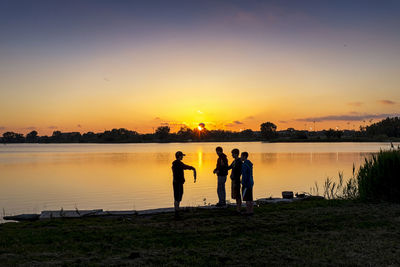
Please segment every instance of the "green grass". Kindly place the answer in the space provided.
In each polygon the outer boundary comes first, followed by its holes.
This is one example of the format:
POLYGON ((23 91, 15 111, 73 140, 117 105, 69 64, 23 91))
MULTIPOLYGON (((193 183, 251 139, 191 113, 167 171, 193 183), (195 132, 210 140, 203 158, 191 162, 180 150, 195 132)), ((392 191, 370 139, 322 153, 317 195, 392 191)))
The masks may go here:
POLYGON ((0 225, 0 262, 2 266, 23 264, 34 265, 157 265, 246 266, 315 265, 400 265, 400 205, 386 203, 372 204, 343 200, 331 200, 329 201, 309 201, 286 204, 268 204, 255 209, 255 215, 249 218, 236 215, 233 209, 211 210, 194 210, 183 213, 183 220, 175 221, 172 214, 167 214, 119 219, 101 219, 97 218, 77 219, 62 219, 24 223, 9 223, 0 225))

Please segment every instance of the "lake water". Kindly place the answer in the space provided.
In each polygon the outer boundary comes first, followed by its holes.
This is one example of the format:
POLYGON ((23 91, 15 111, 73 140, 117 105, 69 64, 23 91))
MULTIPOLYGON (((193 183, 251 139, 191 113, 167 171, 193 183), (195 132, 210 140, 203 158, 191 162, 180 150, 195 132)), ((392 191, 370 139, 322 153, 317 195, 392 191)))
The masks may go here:
MULTIPOLYGON (((187 155, 183 160, 186 164, 193 165, 198 171, 198 180, 194 184, 192 171, 185 171, 186 180, 182 205, 200 205, 217 202, 216 186, 217 178, 212 172, 215 167, 216 160, 215 147, 221 144, 231 163, 232 159, 230 152, 234 147, 250 153, 249 159, 254 163, 254 198, 281 197, 281 191, 290 190, 295 192, 310 191, 316 182, 322 187, 324 180, 329 176, 337 179, 339 171, 343 171, 346 178, 351 176, 353 163, 358 167, 367 155, 391 146, 387 143, 276 143, 244 142, 242 143, 180 143, 158 144, 14 144, 0 145, 0 204, 1 214, 38 213, 42 210, 75 209, 133 210, 173 206, 171 163, 177 150, 181 150, 187 155)), ((227 180, 227 198, 230 199, 230 180, 227 180)))

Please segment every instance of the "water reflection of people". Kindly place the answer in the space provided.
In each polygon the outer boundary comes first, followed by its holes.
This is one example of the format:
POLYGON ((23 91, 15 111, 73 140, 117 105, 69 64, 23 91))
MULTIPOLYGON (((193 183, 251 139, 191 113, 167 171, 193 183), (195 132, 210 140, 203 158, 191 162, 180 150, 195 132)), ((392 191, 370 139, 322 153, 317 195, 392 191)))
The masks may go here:
POLYGON ((227 157, 223 152, 223 151, 222 147, 216 147, 216 152, 218 156, 216 168, 212 173, 217 174, 218 180, 217 191, 219 202, 215 205, 219 207, 227 205, 226 204, 226 196, 225 185, 228 173, 228 162, 227 157))
POLYGON ((237 212, 239 212, 240 214, 241 208, 241 203, 242 205, 240 189, 241 187, 241 180, 240 180, 242 173, 242 162, 240 158, 239 157, 239 150, 235 148, 231 152, 234 159, 234 160, 228 168, 228 169, 232 169, 230 177, 231 179, 231 198, 236 200, 237 208, 237 212))
POLYGON ((196 182, 196 170, 194 167, 187 165, 182 162, 182 160, 185 155, 181 151, 177 151, 175 154, 176 160, 172 163, 173 181, 174 201, 175 217, 179 217, 179 206, 182 199, 183 193, 183 185, 185 182, 184 174, 184 170, 193 170, 194 176, 194 182, 196 182))
POLYGON ((242 191, 243 201, 246 201, 246 215, 253 215, 254 211, 253 210, 253 187, 254 183, 253 178, 253 166, 252 162, 248 159, 248 153, 246 152, 242 152, 241 157, 242 162, 243 160, 242 169, 242 191))

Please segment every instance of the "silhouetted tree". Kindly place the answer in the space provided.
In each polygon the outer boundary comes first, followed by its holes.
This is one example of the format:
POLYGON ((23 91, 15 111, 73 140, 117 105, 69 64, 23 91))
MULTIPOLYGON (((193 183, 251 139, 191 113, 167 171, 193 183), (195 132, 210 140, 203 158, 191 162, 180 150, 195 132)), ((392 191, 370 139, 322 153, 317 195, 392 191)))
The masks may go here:
POLYGON ((277 126, 273 123, 269 122, 265 122, 260 125, 261 135, 263 139, 269 140, 274 138, 277 136, 276 132, 277 126))
POLYGON ((294 135, 296 139, 306 139, 308 138, 307 133, 307 131, 303 131, 305 130, 301 131, 297 131, 293 132, 296 134, 294 135))
POLYGON ((343 132, 338 130, 335 130, 331 128, 328 130, 324 130, 323 132, 328 139, 330 139, 335 138, 340 139, 343 134, 343 132))
POLYGON ((54 142, 58 143, 61 142, 61 131, 53 131, 53 133, 51 137, 51 141, 54 142))
POLYGON ((113 129, 110 131, 106 131, 97 135, 97 139, 101 142, 106 143, 108 142, 113 143, 121 143, 138 142, 141 140, 140 135, 135 131, 131 131, 124 128, 119 128, 121 129, 113 129))
POLYGON ((197 129, 199 128, 195 128, 191 131, 193 132, 192 137, 193 135, 193 139, 198 140, 212 140, 214 137, 213 132, 215 131, 210 131, 205 128, 204 128, 201 130, 197 129))
POLYGON ((99 142, 98 141, 98 139, 96 134, 92 132, 87 132, 82 135, 82 137, 81 141, 87 143, 99 142))
POLYGON ((366 132, 368 136, 385 135, 389 137, 400 137, 400 117, 396 117, 390 118, 389 117, 385 119, 379 122, 378 122, 366 127, 366 132))
POLYGON ((161 140, 166 140, 168 138, 170 131, 170 127, 168 126, 161 126, 157 128, 155 132, 156 137, 161 140))
POLYGON ((32 131, 26 135, 26 142, 33 143, 37 142, 38 140, 38 132, 34 130, 32 131))
POLYGON ((329 130, 325 130, 323 131, 326 137, 329 139, 333 138, 335 136, 335 132, 331 127, 329 130))
POLYGON ((66 140, 65 142, 78 143, 81 141, 81 134, 78 132, 73 132, 69 133, 63 133, 62 135, 63 141, 66 140))
POLYGON ((7 132, 3 133, 3 142, 6 143, 23 143, 25 141, 25 137, 24 139, 23 134, 11 132, 7 132))
POLYGON ((246 130, 241 131, 239 134, 240 137, 244 139, 252 139, 254 138, 254 134, 253 130, 249 129, 244 129, 246 130))
POLYGON ((343 131, 337 130, 335 132, 335 137, 339 139, 342 137, 343 133, 343 131))
POLYGON ((177 133, 177 137, 181 140, 186 140, 193 139, 194 131, 189 128, 185 126, 183 127, 181 127, 179 131, 177 133))

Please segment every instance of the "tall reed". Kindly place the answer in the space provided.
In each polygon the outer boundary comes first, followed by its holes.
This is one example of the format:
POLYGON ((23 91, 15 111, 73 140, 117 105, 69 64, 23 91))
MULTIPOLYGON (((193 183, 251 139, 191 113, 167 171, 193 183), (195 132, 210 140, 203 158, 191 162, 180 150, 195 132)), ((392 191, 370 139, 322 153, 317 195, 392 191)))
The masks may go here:
POLYGON ((357 178, 359 194, 360 199, 366 201, 383 201, 400 202, 400 148, 394 148, 392 144, 391 150, 382 150, 377 154, 368 159, 365 159, 364 165, 360 167, 357 178))
MULTIPOLYGON (((323 186, 323 194, 324 198, 329 199, 358 199, 358 186, 357 181, 355 175, 355 167, 353 163, 353 172, 352 177, 345 181, 344 178, 343 172, 339 172, 338 175, 339 180, 335 182, 332 178, 328 177, 326 179, 323 186)), ((318 192, 318 185, 316 182, 315 186, 316 190, 312 190, 318 192)))
MULTIPOLYGON (((365 159, 364 163, 356 173, 354 163, 352 175, 348 180, 344 182, 343 172, 339 172, 339 181, 334 181, 331 177, 326 178, 323 187, 323 196, 327 199, 359 199, 363 201, 383 201, 400 202, 400 147, 395 148, 392 144, 390 150, 382 150, 377 154, 365 159)), ((317 182, 311 190, 311 194, 315 195, 319 195, 317 182)))

